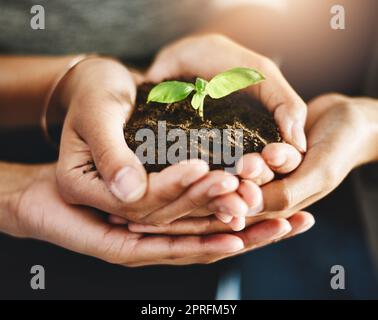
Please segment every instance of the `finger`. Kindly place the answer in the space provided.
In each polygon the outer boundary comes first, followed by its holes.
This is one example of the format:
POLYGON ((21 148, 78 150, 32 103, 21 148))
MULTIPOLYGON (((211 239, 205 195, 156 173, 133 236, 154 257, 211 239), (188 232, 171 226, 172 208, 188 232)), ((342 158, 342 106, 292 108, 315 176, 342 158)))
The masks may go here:
MULTIPOLYGON (((287 220, 291 227, 291 232, 289 226, 285 223, 285 219, 278 219, 266 220, 254 225, 253 227, 248 228, 247 240, 245 234, 242 237, 248 246, 239 252, 223 255, 206 256, 205 262, 215 262, 219 260, 241 254, 248 251, 254 250, 290 237, 306 231, 313 226, 314 222, 312 215, 306 212, 300 212, 295 214, 287 220)), ((239 235, 242 233, 238 233, 235 235, 239 235)))
POLYGON ((265 220, 261 222, 249 227, 242 231, 237 234, 243 241, 244 245, 246 249, 250 249, 263 244, 270 243, 275 240, 280 238, 289 233, 292 229, 290 223, 286 219, 279 218, 275 219, 265 220))
POLYGON ((173 222, 169 224, 156 226, 157 225, 152 225, 140 224, 131 222, 128 224, 128 228, 131 232, 140 233, 162 234, 173 235, 191 235, 206 234, 210 234, 209 228, 213 223, 224 226, 222 222, 213 217, 204 217, 202 218, 184 218, 173 222))
MULTIPOLYGON (((314 225, 315 221, 313 217, 310 213, 306 212, 298 212, 293 215, 287 220, 291 227, 291 231, 287 232, 283 232, 283 235, 279 233, 273 237, 266 241, 260 243, 253 247, 253 249, 261 248, 274 242, 278 242, 285 239, 289 238, 304 232, 310 229, 314 225)), ((249 247, 244 250, 249 251, 249 247)))
POLYGON ((293 145, 301 152, 305 152, 307 148, 306 139, 304 129, 307 111, 307 107, 304 102, 288 83, 275 63, 265 58, 252 53, 251 54, 251 60, 256 61, 256 56, 258 62, 260 71, 265 75, 266 80, 257 86, 253 86, 249 88, 253 95, 258 99, 273 113, 282 135, 285 141, 293 145))
POLYGON ((233 216, 229 214, 220 212, 216 212, 218 213, 215 213, 215 216, 222 222, 226 224, 228 224, 233 218, 233 216))
POLYGON ((261 188, 258 185, 251 181, 247 180, 242 180, 238 189, 238 192, 247 205, 248 207, 248 211, 247 215, 249 216, 253 216, 257 215, 262 212, 263 208, 263 196, 261 188))
POLYGON ((147 177, 143 166, 137 157, 127 145, 125 141, 123 130, 124 124, 127 120, 132 109, 132 104, 130 99, 117 97, 110 93, 108 95, 99 97, 94 101, 85 101, 93 104, 93 112, 88 114, 86 123, 74 124, 78 133, 88 144, 98 171, 107 186, 114 196, 124 203, 132 203, 142 198, 146 191, 147 187, 147 177))
MULTIPOLYGON (((149 187, 146 196, 139 201, 135 206, 131 205, 124 209, 129 219, 136 222, 142 222, 152 224, 157 224, 163 221, 163 217, 155 213, 155 211, 164 212, 163 208, 180 198, 190 186, 205 176, 206 176, 209 171, 209 166, 205 161, 198 159, 189 159, 168 167, 158 173, 153 173, 149 174, 149 187)), ((173 217, 180 216, 181 212, 178 211, 172 214, 173 217)))
POLYGON ((237 233, 243 240, 245 248, 241 251, 226 256, 229 257, 245 253, 246 252, 260 248, 279 241, 293 235, 293 229, 302 224, 299 220, 310 220, 310 218, 307 214, 305 218, 301 213, 294 215, 292 221, 289 221, 285 219, 275 219, 265 220, 259 223, 252 226, 241 232, 237 233))
POLYGON ((289 233, 285 235, 284 239, 287 238, 303 233, 307 231, 313 227, 315 223, 315 220, 312 214, 309 213, 304 211, 302 211, 295 214, 288 219, 288 220, 291 225, 292 229, 289 233))
POLYGON ((282 174, 286 174, 292 171, 298 167, 302 160, 302 156, 299 151, 289 144, 283 143, 273 143, 266 145, 261 154, 262 157, 268 165, 270 169, 277 173, 282 174))
POLYGON ((187 189, 207 175, 209 171, 209 166, 205 161, 198 159, 189 159, 170 166, 158 173, 154 173, 150 174, 149 185, 149 195, 146 199, 147 202, 152 203, 155 208, 156 204, 161 208, 164 204, 169 203, 179 198, 187 189))
POLYGON ((200 237, 196 236, 183 236, 179 237, 159 236, 151 236, 140 239, 135 245, 132 250, 133 253, 129 260, 124 264, 133 266, 164 263, 175 264, 175 260, 186 258, 188 262, 186 263, 196 263, 196 257, 211 255, 228 254, 239 251, 243 248, 243 242, 236 236, 228 234, 216 234, 218 235, 204 236, 200 237))
POLYGON ((233 217, 244 217, 248 212, 248 207, 247 205, 240 196, 240 195, 235 192, 233 192, 226 195, 217 198, 209 203, 207 207, 210 212, 214 212, 221 213, 229 215, 233 217))
MULTIPOLYGON (((224 223, 229 223, 233 217, 240 217, 253 214, 253 210, 256 208, 249 208, 247 201, 243 197, 239 190, 243 181, 239 182, 239 187, 236 192, 232 192, 215 198, 216 199, 211 201, 207 204, 196 208, 190 212, 189 217, 205 217, 214 214, 218 219, 224 223)), ((253 191, 249 192, 249 196, 254 196, 255 194, 253 191)), ((261 190, 256 191, 261 193, 261 190)))
POLYGON ((276 180, 262 187, 264 203, 264 207, 266 211, 281 211, 295 208, 297 210, 299 205, 307 206, 309 199, 323 193, 329 192, 329 190, 325 190, 324 186, 328 179, 332 179, 326 175, 331 170, 336 170, 335 164, 329 161, 328 156, 313 149, 306 154, 302 163, 293 173, 281 180, 276 180))
POLYGON ((120 217, 116 215, 109 215, 108 219, 109 223, 117 225, 123 225, 127 224, 128 220, 124 218, 120 217))
POLYGON ((145 217, 144 222, 146 224, 165 224, 170 223, 174 220, 187 215, 195 209, 203 206, 210 202, 213 199, 219 196, 236 190, 239 185, 238 179, 234 176, 224 171, 219 170, 210 172, 202 179, 197 183, 192 186, 175 201, 153 212, 149 215, 145 217))
POLYGON ((233 218, 228 225, 232 230, 236 232, 240 231, 244 229, 246 225, 246 221, 245 217, 233 217, 233 218))
POLYGON ((254 182, 259 186, 271 181, 275 177, 273 172, 266 163, 262 157, 260 153, 251 153, 245 155, 238 161, 237 166, 237 173, 241 178, 250 180, 254 182))
POLYGON ((302 153, 306 152, 307 148, 307 142, 305 133, 304 129, 305 125, 305 120, 307 111, 305 111, 307 107, 303 101, 296 102, 298 103, 293 102, 290 104, 282 104, 274 110, 274 118, 280 130, 282 136, 284 140, 288 143, 292 144, 298 151, 302 153))

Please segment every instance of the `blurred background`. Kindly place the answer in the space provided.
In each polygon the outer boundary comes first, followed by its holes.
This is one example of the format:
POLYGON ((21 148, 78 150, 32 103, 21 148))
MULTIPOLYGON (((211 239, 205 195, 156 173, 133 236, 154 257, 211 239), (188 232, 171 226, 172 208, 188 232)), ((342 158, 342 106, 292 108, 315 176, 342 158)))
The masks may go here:
MULTIPOLYGON (((378 0, 301 0, 227 1, 167 0, 155 1, 143 0, 79 1, 14 1, 0 0, 0 54, 64 54, 82 52, 94 52, 113 55, 134 66, 145 67, 160 48, 170 42, 193 32, 213 31, 222 33, 256 51, 275 59, 292 86, 307 100, 326 92, 338 92, 353 96, 365 94, 373 57, 378 40, 378 0), (33 4, 43 4, 46 12, 46 30, 36 32, 30 29, 30 9, 33 4), (344 5, 346 15, 346 30, 333 30, 330 26, 330 8, 336 4, 344 5), (114 11, 123 12, 122 16, 116 15, 114 11)), ((370 245, 366 222, 362 213, 351 174, 338 189, 309 209, 315 216, 317 222, 314 228, 305 234, 234 259, 207 266, 171 267, 154 267, 131 269, 115 266, 38 241, 14 239, 0 234, 0 298, 27 298, 34 299, 69 298, 119 298, 132 299, 155 298, 202 299, 215 297, 219 278, 226 273, 234 273, 240 276, 241 299, 355 299, 378 298, 378 280, 370 245), (47 291, 33 291, 30 287, 30 267, 36 264, 45 266, 47 291), (330 269, 333 265, 342 265, 346 271, 346 290, 332 290, 330 269)), ((38 128, 33 128, 27 120, 21 126, 15 127, 13 119, 2 116, 0 120, 0 161, 36 163, 56 160, 56 153, 44 141, 38 128)))

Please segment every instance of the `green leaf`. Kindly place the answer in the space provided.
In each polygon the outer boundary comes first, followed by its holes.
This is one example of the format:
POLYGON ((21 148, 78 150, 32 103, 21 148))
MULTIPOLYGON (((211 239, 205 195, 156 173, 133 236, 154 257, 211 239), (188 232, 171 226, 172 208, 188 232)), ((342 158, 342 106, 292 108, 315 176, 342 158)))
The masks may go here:
POLYGON ((201 107, 203 107, 204 99, 205 98, 207 94, 205 93, 200 93, 198 92, 193 95, 191 102, 192 107, 196 110, 200 108, 201 107))
POLYGON ((206 89, 208 83, 209 82, 205 80, 200 78, 197 78, 195 83, 195 87, 197 92, 204 92, 206 89))
POLYGON ((152 101, 156 102, 165 103, 171 103, 180 101, 185 99, 195 88, 193 84, 185 82, 175 81, 165 81, 153 87, 148 96, 147 101, 148 102, 152 101))
POLYGON ((265 79, 263 75, 259 72, 253 69, 247 68, 239 67, 224 72, 217 75, 209 81, 206 90, 210 97, 216 99, 221 98, 241 89, 243 89, 249 86, 260 82, 265 79))
POLYGON ((196 92, 193 96, 191 102, 192 107, 196 110, 198 109, 198 113, 201 117, 203 120, 204 113, 203 115, 204 104, 204 100, 207 94, 206 92, 196 92))

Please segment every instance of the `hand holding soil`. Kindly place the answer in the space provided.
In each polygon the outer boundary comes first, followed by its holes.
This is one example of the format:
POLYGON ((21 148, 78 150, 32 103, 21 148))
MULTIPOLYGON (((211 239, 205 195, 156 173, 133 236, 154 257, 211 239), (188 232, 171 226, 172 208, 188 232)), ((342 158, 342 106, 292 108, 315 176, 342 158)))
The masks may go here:
POLYGON ((86 205, 129 220, 149 224, 165 224, 183 216, 192 215, 199 216, 208 215, 224 207, 236 216, 245 216, 249 207, 236 192, 239 187, 239 181, 235 176, 223 171, 209 172, 208 164, 198 160, 186 161, 169 167, 158 173, 147 174, 135 155, 126 144, 123 131, 124 125, 132 110, 132 103, 135 99, 136 89, 135 77, 119 63, 105 59, 91 59, 77 67, 65 80, 60 89, 59 96, 63 104, 67 106, 68 110, 62 135, 57 172, 57 180, 60 192, 68 203, 86 205), (97 171, 92 171, 94 161, 97 171))
MULTIPOLYGON (((249 212, 253 215, 258 213, 263 209, 261 192, 258 187, 272 180, 275 173, 286 174, 294 170, 299 164, 301 160, 301 155, 298 150, 302 152, 306 150, 306 141, 304 133, 304 125, 307 108, 305 104, 289 85, 275 65, 267 59, 251 51, 244 48, 224 37, 217 35, 209 35, 188 38, 179 41, 164 49, 158 56, 146 75, 146 80, 157 83, 167 79, 185 79, 199 77, 209 80, 217 74, 231 68, 242 66, 256 68, 268 79, 258 85, 249 87, 245 90, 246 94, 236 93, 219 100, 206 100, 205 119, 210 118, 221 128, 231 119, 235 119, 235 113, 244 124, 239 122, 239 126, 253 130, 243 130, 247 134, 250 145, 244 143, 244 156, 238 165, 241 182, 241 187, 238 191, 251 209, 249 212), (271 112, 278 126, 278 130, 267 113, 256 107, 256 100, 264 105, 265 110, 271 112), (287 143, 279 143, 282 139, 296 146, 297 150, 287 143), (253 103, 250 98, 256 98, 253 103)), ((188 101, 182 105, 170 104, 168 113, 173 114, 172 118, 177 122, 172 125, 177 125, 179 121, 184 122, 176 110, 186 109, 189 115, 191 110, 188 101)), ((230 222, 230 215, 226 212, 220 212, 216 215, 225 222, 230 222)), ((143 118, 143 111, 139 115, 143 118)), ((162 109, 161 105, 155 107, 162 109)))
MULTIPOLYGON (((129 224, 127 228, 109 223, 109 214, 111 222, 140 222, 145 227, 170 223, 173 228, 178 223, 199 219, 201 225, 195 224, 197 232, 207 229, 207 216, 217 213, 217 217, 228 223, 227 230, 239 230, 244 228, 246 214, 258 214, 262 209, 263 198, 260 186, 274 178, 274 172, 289 172, 297 166, 301 159, 299 152, 287 143, 271 143, 264 147, 261 153, 249 153, 241 161, 246 162, 238 166, 240 178, 220 170, 210 171, 207 163, 199 160, 186 161, 168 167, 158 172, 147 173, 125 140, 124 125, 132 113, 138 85, 152 81, 142 75, 132 73, 120 63, 108 58, 91 58, 81 63, 68 74, 56 89, 55 98, 68 110, 63 129, 58 165, 27 166, 0 163, 1 187, 0 207, 6 218, 0 220, 0 230, 19 237, 29 237, 47 241, 78 252, 98 257, 110 262, 131 265, 208 263, 275 241, 288 234, 293 235, 311 226, 313 219, 310 214, 301 212, 294 214, 290 219, 274 218, 249 227, 239 233, 192 237, 162 236, 146 237, 144 233, 132 232, 133 224, 129 224), (284 162, 277 163, 277 152, 283 155, 284 162)), ((17 80, 6 84, 6 95, 12 103, 21 104, 30 99, 31 106, 39 106, 50 84, 71 58, 52 58, 29 57, 10 58, 4 57, 1 62, 7 78, 17 80)), ((268 132, 278 139, 280 135, 270 116, 265 112, 259 119, 269 119, 270 126, 268 132)), ((250 97, 240 93, 226 97, 241 103, 235 110, 243 110, 241 100, 250 97)), ((218 113, 212 112, 211 102, 205 101, 208 107, 204 112, 217 117, 218 113)), ((214 74, 233 67, 224 62, 214 74)), ((268 134, 257 132, 264 140, 271 141, 268 134)), ((252 61, 245 66, 254 67, 256 61, 252 61)), ((235 55, 244 48, 236 46, 235 55)), ((183 73, 182 78, 195 76, 183 73)), ((235 48, 235 44, 228 42, 230 46, 235 48)), ((210 36, 210 43, 215 38, 210 36)))
MULTIPOLYGON (((202 70, 198 75, 209 79, 215 70, 224 71, 236 61, 252 66, 258 65, 269 80, 252 90, 273 114, 283 138, 292 141, 302 150, 306 147, 299 127, 306 112, 305 105, 289 86, 280 73, 261 57, 223 38, 209 36, 185 40, 189 48, 196 46, 195 54, 202 54, 204 44, 208 45, 207 54, 215 56, 228 50, 229 54, 218 59, 216 64, 205 64, 197 56, 187 57, 190 61, 197 61, 197 64, 186 65, 180 60, 187 49, 177 50, 177 45, 164 50, 152 66, 145 79, 141 76, 135 77, 119 63, 106 59, 92 59, 78 66, 65 81, 60 89, 61 102, 68 107, 68 112, 62 136, 60 155, 57 171, 58 184, 64 199, 70 203, 87 205, 134 222, 145 224, 167 224, 181 217, 215 215, 236 230, 244 229, 246 215, 257 215, 263 208, 263 200, 260 186, 272 180, 275 172, 285 174, 296 168, 301 160, 301 155, 294 147, 285 143, 272 143, 264 146, 265 142, 281 141, 278 131, 267 113, 261 112, 253 118, 249 116, 246 102, 241 103, 247 96, 236 95, 227 97, 230 104, 235 98, 239 106, 233 109, 258 122, 253 125, 260 126, 260 122, 269 124, 261 129, 261 134, 267 130, 267 134, 263 138, 255 129, 249 151, 263 151, 245 155, 238 166, 241 181, 227 172, 216 170, 209 172, 208 165, 199 160, 180 163, 156 173, 147 174, 132 150, 132 141, 127 141, 130 145, 126 145, 123 131, 125 119, 127 124, 135 102, 137 81, 145 81, 158 76, 157 70, 165 70, 159 76, 161 80, 173 75, 178 78, 193 76, 196 70, 202 70), (162 68, 166 63, 165 58, 168 54, 171 68, 162 68), (171 69, 179 64, 180 70, 171 69), (94 161, 97 171, 92 171, 94 161), (256 140, 256 132, 260 138, 256 140)), ((219 114, 209 101, 205 112, 217 119, 219 114)))
MULTIPOLYGON (((278 216, 289 217, 294 213, 314 203, 325 196, 337 187, 351 170, 366 163, 378 160, 377 149, 378 144, 376 131, 377 115, 377 102, 372 99, 362 98, 351 98, 336 94, 326 94, 315 99, 309 103, 309 113, 306 126, 306 131, 308 138, 308 150, 301 165, 293 173, 282 179, 271 182, 261 187, 264 198, 264 214, 258 217, 247 217, 247 225, 255 224, 263 219, 273 218, 278 216)), ((230 228, 211 217, 179 220, 169 225, 161 227, 148 226, 142 226, 133 223, 129 224, 129 229, 135 232, 167 234, 209 234, 230 231, 230 228)), ((292 225, 300 222, 300 218, 297 214, 293 221, 292 225)))

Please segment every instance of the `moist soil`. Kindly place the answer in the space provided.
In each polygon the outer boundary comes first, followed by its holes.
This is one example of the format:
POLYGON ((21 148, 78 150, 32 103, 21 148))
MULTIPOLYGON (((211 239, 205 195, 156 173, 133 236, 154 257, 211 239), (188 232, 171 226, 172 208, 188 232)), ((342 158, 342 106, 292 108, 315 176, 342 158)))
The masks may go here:
MULTIPOLYGON (((136 106, 131 118, 124 127, 125 140, 130 148, 135 152, 144 141, 136 141, 136 132, 140 129, 148 128, 155 132, 155 137, 158 137, 158 121, 165 121, 167 132, 171 129, 183 129, 191 146, 185 149, 187 159, 190 159, 190 148, 198 148, 199 158, 203 152, 208 154, 210 170, 226 168, 225 162, 218 164, 213 164, 212 141, 212 129, 228 129, 231 134, 228 142, 232 150, 237 147, 243 149, 243 154, 255 152, 261 152, 265 145, 269 143, 283 141, 273 118, 259 103, 243 92, 236 92, 220 99, 205 98, 204 107, 204 118, 203 120, 191 106, 192 93, 184 100, 176 103, 164 104, 152 102, 146 103, 148 94, 155 84, 145 83, 138 87, 136 106), (189 133, 191 129, 206 129, 204 135, 209 134, 210 148, 205 151, 198 142, 194 144, 189 133), (236 129, 243 129, 243 139, 234 139, 240 131, 236 129)), ((146 172, 158 172, 171 164, 151 164, 145 163, 146 172)), ((166 151, 172 145, 177 141, 166 141, 166 151)), ((155 158, 157 163, 158 156, 157 138, 156 139, 155 158)))

